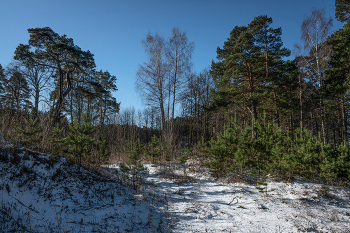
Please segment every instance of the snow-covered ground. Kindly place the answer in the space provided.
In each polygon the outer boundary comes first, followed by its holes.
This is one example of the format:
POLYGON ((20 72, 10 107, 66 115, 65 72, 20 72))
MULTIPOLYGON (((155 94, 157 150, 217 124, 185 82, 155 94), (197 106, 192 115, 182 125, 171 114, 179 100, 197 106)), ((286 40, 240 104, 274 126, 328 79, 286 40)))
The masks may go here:
MULTIPOLYGON (((329 187, 328 193, 325 186, 305 181, 294 181, 293 183, 270 181, 262 194, 254 185, 242 183, 233 183, 221 182, 208 176, 206 172, 202 173, 198 172, 190 174, 194 179, 190 182, 183 182, 177 183, 169 179, 159 178, 159 168, 149 166, 150 174, 148 180, 154 183, 156 192, 163 196, 167 196, 168 204, 167 208, 169 215, 175 217, 174 232, 350 232, 350 189, 339 187, 329 187)), ((176 172, 181 174, 181 170, 176 172)))
POLYGON ((320 184, 299 180, 292 183, 268 180, 267 192, 261 193, 253 184, 228 182, 210 177, 205 167, 189 174, 190 178, 181 176, 182 170, 145 165, 149 170, 149 175, 144 184, 136 191, 124 185, 116 178, 114 170, 118 169, 118 165, 110 165, 102 175, 90 169, 77 166, 62 158, 31 152, 26 154, 24 150, 9 148, 0 149, 0 232, 150 232, 350 232, 350 189, 341 187, 325 187, 320 184), (173 174, 176 179, 169 179, 170 170, 175 170, 173 174))
POLYGON ((0 150, 0 232, 122 232, 154 232, 158 229, 162 230, 166 228, 167 220, 162 212, 163 204, 154 196, 150 195, 140 200, 140 195, 130 188, 124 186, 112 176, 98 174, 89 169, 83 168, 69 162, 62 158, 52 158, 48 155, 33 153, 26 155, 24 151, 20 149, 9 151, 0 150))

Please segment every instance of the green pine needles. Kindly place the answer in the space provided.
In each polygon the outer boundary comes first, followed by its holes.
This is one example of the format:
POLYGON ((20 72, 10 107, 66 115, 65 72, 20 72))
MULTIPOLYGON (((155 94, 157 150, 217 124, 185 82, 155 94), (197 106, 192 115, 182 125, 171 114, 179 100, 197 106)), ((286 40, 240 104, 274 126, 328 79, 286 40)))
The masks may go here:
POLYGON ((38 118, 33 118, 32 113, 30 116, 29 114, 29 119, 23 119, 24 123, 23 125, 19 124, 15 130, 16 130, 16 137, 18 144, 27 148, 33 149, 38 147, 38 145, 42 140, 43 136, 39 134, 42 132, 42 127, 38 125, 38 118))
MULTIPOLYGON (((122 173, 121 176, 122 179, 127 182, 130 182, 132 187, 137 190, 138 185, 142 182, 143 178, 147 176, 148 172, 147 168, 142 165, 140 155, 143 153, 144 149, 140 141, 141 140, 139 140, 134 143, 133 144, 131 149, 129 158, 126 164, 122 163, 120 165, 120 169, 122 173)), ((115 174, 119 175, 117 169, 115 174)))
POLYGON ((91 122, 90 116, 86 114, 82 116, 82 123, 79 123, 76 119, 73 124, 69 126, 70 131, 67 137, 61 139, 60 137, 62 130, 58 126, 55 128, 53 130, 55 137, 49 139, 53 145, 53 152, 60 154, 66 154, 70 158, 77 163, 82 164, 83 159, 87 162, 101 164, 105 158, 109 157, 109 153, 106 148, 107 144, 106 140, 101 140, 93 139, 92 135, 95 131, 95 126, 91 122))
POLYGON ((329 181, 340 178, 350 180, 350 148, 347 142, 343 142, 339 147, 335 149, 330 145, 324 146, 321 137, 312 135, 311 131, 307 130, 301 126, 292 133, 287 134, 274 123, 268 123, 265 115, 260 121, 254 123, 253 129, 256 134, 255 138, 251 137, 251 127, 243 128, 237 125, 236 120, 231 120, 230 125, 226 127, 224 133, 219 135, 217 139, 210 142, 211 147, 208 154, 210 161, 208 164, 213 173, 232 173, 243 176, 254 176, 258 179, 267 174, 280 175, 290 177, 294 175, 300 175, 306 178, 320 178, 329 181))
POLYGON ((95 141, 91 136, 93 132, 94 134, 95 128, 86 114, 82 119, 83 124, 81 124, 77 121, 74 122, 74 124, 69 126, 69 127, 71 131, 65 139, 63 139, 63 143, 67 145, 68 145, 68 147, 67 152, 72 155, 75 160, 81 164, 82 157, 85 155, 90 155, 93 148, 96 143, 96 139, 95 141))
POLYGON ((156 164, 162 154, 163 147, 162 143, 160 139, 154 136, 153 136, 151 140, 145 148, 145 154, 149 156, 151 158, 152 162, 152 164, 156 164))

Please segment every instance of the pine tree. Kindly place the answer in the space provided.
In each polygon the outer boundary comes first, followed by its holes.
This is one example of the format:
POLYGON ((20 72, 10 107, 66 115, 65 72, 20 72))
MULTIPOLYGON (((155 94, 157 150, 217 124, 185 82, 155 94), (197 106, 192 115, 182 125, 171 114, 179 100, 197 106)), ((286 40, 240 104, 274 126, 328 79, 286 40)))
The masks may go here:
MULTIPOLYGON (((230 33, 230 37, 224 44, 223 49, 217 48, 217 55, 218 62, 212 62, 211 73, 215 82, 215 91, 213 97, 213 108, 226 107, 235 104, 245 104, 251 113, 251 125, 253 125, 258 118, 257 114, 257 110, 260 100, 269 98, 269 94, 277 88, 273 86, 273 82, 277 77, 279 66, 282 57, 289 56, 290 51, 282 47, 281 36, 281 29, 272 29, 270 26, 272 19, 266 16, 258 16, 247 26, 240 27, 236 26, 230 33)), ((255 133, 251 132, 254 138, 255 133)))
POLYGON ((335 16, 340 22, 344 22, 349 21, 350 17, 350 4, 348 0, 335 0, 335 7, 336 9, 335 16))
POLYGON ((342 140, 348 140, 348 134, 347 130, 348 126, 347 122, 348 116, 347 111, 348 105, 347 105, 349 98, 347 91, 350 87, 349 77, 350 71, 350 40, 349 36, 350 30, 350 24, 346 23, 343 28, 334 33, 334 35, 330 38, 329 42, 334 52, 329 62, 329 69, 326 74, 325 81, 324 80, 325 87, 324 96, 329 100, 328 102, 330 106, 338 106, 334 109, 340 109, 339 114, 342 122, 340 131, 342 132, 342 140))
MULTIPOLYGON (((0 101, 3 97, 2 96, 4 95, 5 91, 5 79, 4 68, 3 70, 1 63, 0 65, 0 101)), ((3 103, 0 103, 0 109, 3 110, 3 103)))
POLYGON ((4 86, 5 79, 4 68, 3 70, 1 63, 0 66, 0 94, 1 94, 5 91, 4 86))
MULTIPOLYGON (((137 184, 141 182, 144 177, 148 175, 148 171, 147 168, 142 165, 141 162, 140 154, 142 153, 144 149, 142 145, 141 144, 140 140, 139 140, 132 144, 130 150, 131 148, 130 154, 128 160, 126 164, 122 163, 120 165, 120 169, 123 174, 122 173, 122 178, 126 179, 131 181, 132 187, 137 190, 137 184)), ((116 169, 116 173, 118 173, 117 171, 116 169)))
POLYGON ((75 161, 81 164, 82 160, 84 156, 88 158, 91 154, 92 150, 96 144, 96 140, 92 138, 92 134, 95 130, 95 127, 92 125, 90 117, 86 113, 82 119, 82 124, 76 121, 71 125, 69 127, 71 131, 66 138, 63 139, 63 143, 69 147, 64 151, 72 156, 75 161))
POLYGON ((42 131, 42 127, 38 125, 38 122, 39 118, 37 118, 33 119, 33 117, 31 113, 28 120, 24 119, 24 125, 19 124, 16 129, 17 136, 16 134, 16 136, 19 144, 29 148, 32 149, 37 148, 39 143, 42 141, 43 136, 38 134, 42 131))
POLYGON ((154 164, 156 164, 158 159, 159 159, 162 153, 163 146, 161 141, 160 138, 153 136, 151 139, 151 140, 145 148, 145 154, 151 157, 153 165, 154 164))
POLYGON ((52 129, 53 137, 49 137, 48 141, 50 142, 52 147, 51 151, 54 155, 59 156, 60 156, 64 149, 63 146, 64 146, 63 141, 63 140, 61 137, 61 136, 63 129, 61 128, 58 125, 52 129))
POLYGON ((280 127, 286 130, 294 130, 294 123, 296 120, 299 124, 299 117, 295 117, 299 114, 300 106, 300 95, 298 95, 297 90, 299 88, 298 79, 299 72, 295 60, 289 60, 280 62, 279 67, 277 71, 274 75, 272 86, 274 90, 270 95, 269 99, 264 101, 263 106, 264 111, 266 111, 267 115, 275 119, 275 123, 280 127), (272 109, 274 112, 270 113, 272 109))
POLYGON ((90 51, 83 51, 76 45, 74 45, 73 39, 69 38, 65 35, 61 36, 48 27, 42 28, 34 28, 28 29, 30 36, 28 45, 20 44, 16 49, 14 58, 21 61, 26 64, 36 64, 55 69, 58 76, 57 87, 58 85, 57 100, 55 105, 54 118, 54 124, 58 123, 62 117, 61 114, 63 104, 66 97, 72 89, 72 74, 77 70, 82 71, 85 69, 92 69, 96 66, 92 55, 90 51))
POLYGON ((100 122, 100 126, 103 127, 107 118, 113 114, 118 112, 120 104, 116 102, 116 99, 112 95, 112 91, 117 91, 117 87, 115 83, 117 79, 107 71, 101 71, 96 72, 93 80, 90 82, 94 90, 94 94, 96 98, 97 102, 95 105, 96 113, 98 113, 98 117, 100 122))

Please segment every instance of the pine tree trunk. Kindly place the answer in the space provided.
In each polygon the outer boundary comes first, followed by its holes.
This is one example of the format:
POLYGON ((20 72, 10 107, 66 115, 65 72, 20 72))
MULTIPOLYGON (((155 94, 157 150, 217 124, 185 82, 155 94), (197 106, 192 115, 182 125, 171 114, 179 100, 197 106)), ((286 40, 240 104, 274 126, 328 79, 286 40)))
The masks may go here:
POLYGON ((73 109, 73 97, 74 96, 70 95, 70 108, 71 122, 72 124, 74 122, 73 109))
POLYGON ((337 130, 338 134, 337 135, 337 140, 338 138, 337 143, 338 145, 342 143, 341 142, 344 140, 343 127, 341 117, 341 105, 338 105, 337 112, 337 126, 338 126, 337 130))
POLYGON ((37 117, 38 113, 39 98, 39 94, 40 94, 39 90, 36 90, 35 93, 35 100, 34 112, 33 114, 35 119, 37 117))
POLYGON ((303 122, 303 107, 302 103, 303 105, 302 98, 302 91, 301 80, 301 76, 299 73, 299 80, 300 96, 300 121, 303 122))
MULTIPOLYGON (((73 70, 68 70, 68 72, 66 74, 67 88, 64 92, 63 89, 63 84, 64 86, 63 77, 63 72, 59 67, 59 94, 58 99, 56 105, 54 117, 54 125, 55 125, 60 122, 61 118, 61 112, 63 104, 64 99, 66 96, 71 90, 71 85, 70 74, 72 71, 73 70)), ((60 64, 57 65, 60 67, 60 64)))
POLYGON ((327 136, 325 128, 325 107, 323 102, 322 100, 320 101, 321 107, 321 125, 322 131, 323 141, 324 145, 327 145, 327 136))
POLYGON ((334 139, 333 144, 335 150, 336 148, 336 143, 337 145, 336 140, 336 133, 334 121, 332 123, 333 128, 332 126, 333 130, 333 141, 334 139))
POLYGON ((312 135, 314 135, 314 127, 313 116, 312 111, 310 111, 310 115, 311 127, 312 135))
POLYGON ((257 117, 256 104, 254 100, 252 102, 251 121, 252 119, 252 138, 256 138, 257 137, 256 133, 253 128, 255 123, 257 119, 257 117))
MULTIPOLYGON (((276 116, 276 122, 279 128, 280 126, 280 122, 278 109, 276 106, 276 114, 275 112, 276 116)), ((276 96, 275 92, 273 93, 274 95, 275 103, 276 101, 276 96)))
POLYGON ((348 140, 347 133, 347 120, 345 114, 344 98, 343 96, 341 99, 342 118, 343 124, 343 140, 347 141, 348 140))

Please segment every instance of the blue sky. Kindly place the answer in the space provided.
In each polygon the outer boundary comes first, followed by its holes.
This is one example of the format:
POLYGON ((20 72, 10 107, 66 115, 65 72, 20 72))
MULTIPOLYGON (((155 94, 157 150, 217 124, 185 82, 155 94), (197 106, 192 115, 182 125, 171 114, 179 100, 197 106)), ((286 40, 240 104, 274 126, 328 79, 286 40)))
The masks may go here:
MULTIPOLYGON (((335 11, 334 0, 229 0, 138 0, 62 0, 58 1, 50 0, 1 0, 0 5, 0 64, 6 66, 12 59, 15 49, 20 43, 27 44, 29 39, 28 28, 49 27, 61 35, 65 34, 74 40, 75 44, 85 50, 89 50, 93 53, 98 70, 107 70, 117 77, 118 90, 114 95, 121 104, 122 108, 133 106, 137 109, 143 108, 140 98, 133 88, 138 65, 147 61, 141 42, 148 32, 158 33, 166 38, 170 36, 172 27, 178 27, 187 33, 189 41, 195 43, 195 48, 193 56, 194 71, 199 72, 205 68, 209 68, 212 60, 215 59, 217 46, 221 47, 234 27, 248 25, 257 15, 267 15, 273 19, 272 28, 281 27, 284 46, 292 50, 294 44, 300 42, 300 30, 303 18, 314 9, 325 8, 327 16, 334 16, 335 11)), ((342 24, 334 19, 333 31, 341 28, 342 24)))

